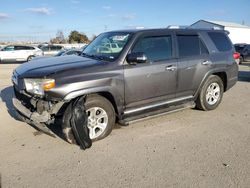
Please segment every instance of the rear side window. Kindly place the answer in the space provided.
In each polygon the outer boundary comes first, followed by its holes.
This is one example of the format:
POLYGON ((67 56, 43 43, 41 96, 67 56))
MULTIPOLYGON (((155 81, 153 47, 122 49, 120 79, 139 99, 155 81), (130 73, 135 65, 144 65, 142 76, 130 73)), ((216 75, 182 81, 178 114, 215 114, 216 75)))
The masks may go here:
POLYGON ((133 49, 132 52, 144 52, 150 62, 155 62, 165 60, 172 58, 172 43, 171 36, 151 36, 149 37, 141 38, 136 44, 133 49))
POLYGON ((26 50, 34 50, 35 48, 31 46, 26 46, 26 50))
POLYGON ((54 50, 61 50, 63 48, 60 46, 55 46, 54 50))
POLYGON ((199 36, 195 35, 179 35, 177 36, 179 52, 179 56, 182 57, 197 56, 203 54, 208 54, 208 50, 207 49, 204 45, 202 41, 200 40, 199 36))
POLYGON ((15 46, 15 50, 26 50, 26 47, 24 46, 15 46))
POLYGON ((222 52, 228 51, 232 49, 232 45, 231 43, 225 34, 226 33, 219 33, 213 32, 209 32, 208 34, 211 39, 215 45, 218 50, 222 52))
POLYGON ((41 49, 44 51, 49 51, 49 47, 47 46, 43 46, 41 49))

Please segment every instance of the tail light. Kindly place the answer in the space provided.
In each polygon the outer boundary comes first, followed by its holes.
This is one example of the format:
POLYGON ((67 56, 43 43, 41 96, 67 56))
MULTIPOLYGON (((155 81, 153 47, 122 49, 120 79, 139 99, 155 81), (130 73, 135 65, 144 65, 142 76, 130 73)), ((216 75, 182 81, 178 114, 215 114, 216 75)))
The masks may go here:
POLYGON ((233 54, 233 57, 235 60, 240 59, 240 53, 236 52, 233 54))

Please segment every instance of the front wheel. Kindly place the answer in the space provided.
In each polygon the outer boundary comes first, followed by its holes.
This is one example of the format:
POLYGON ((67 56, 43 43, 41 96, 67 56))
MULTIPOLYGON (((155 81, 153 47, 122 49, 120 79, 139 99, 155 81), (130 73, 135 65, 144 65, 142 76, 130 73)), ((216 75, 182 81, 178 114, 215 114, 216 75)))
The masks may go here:
POLYGON ((196 101, 196 107, 199 109, 206 111, 215 109, 220 103, 222 99, 224 90, 223 82, 222 82, 221 78, 215 75, 210 75, 212 76, 209 76, 202 88, 196 101))
MULTIPOLYGON (((87 125, 87 126, 89 130, 89 136, 92 141, 96 141, 104 138, 110 134, 114 125, 115 125, 115 112, 112 104, 105 98, 99 95, 91 95, 86 97, 86 100, 84 104, 86 111, 85 109, 85 114, 81 114, 84 116, 88 118, 87 125)), ((69 108, 67 108, 64 114, 62 127, 64 135, 68 142, 73 143, 75 143, 71 125, 70 124, 70 118, 72 115, 73 110, 69 108)))

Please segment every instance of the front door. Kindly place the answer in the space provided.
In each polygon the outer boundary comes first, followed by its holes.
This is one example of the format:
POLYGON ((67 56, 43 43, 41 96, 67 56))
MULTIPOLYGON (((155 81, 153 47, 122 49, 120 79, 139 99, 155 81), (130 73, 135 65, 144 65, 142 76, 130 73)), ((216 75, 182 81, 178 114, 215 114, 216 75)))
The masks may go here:
POLYGON ((131 53, 136 52, 143 52, 147 57, 148 61, 145 63, 139 63, 132 65, 127 64, 124 69, 125 85, 125 101, 126 107, 135 107, 140 105, 159 101, 163 100, 167 100, 175 97, 176 85, 176 81, 177 61, 173 58, 172 35, 165 35, 163 36, 145 36, 138 39, 138 40, 132 48, 131 53))

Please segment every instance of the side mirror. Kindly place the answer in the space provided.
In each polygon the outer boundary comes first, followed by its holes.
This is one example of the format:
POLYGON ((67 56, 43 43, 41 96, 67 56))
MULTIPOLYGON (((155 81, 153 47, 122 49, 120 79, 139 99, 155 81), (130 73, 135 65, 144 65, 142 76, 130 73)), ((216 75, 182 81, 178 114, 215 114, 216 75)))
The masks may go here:
POLYGON ((132 53, 128 54, 126 59, 129 64, 144 63, 148 62, 147 61, 147 58, 145 54, 142 52, 134 52, 136 53, 132 53))

